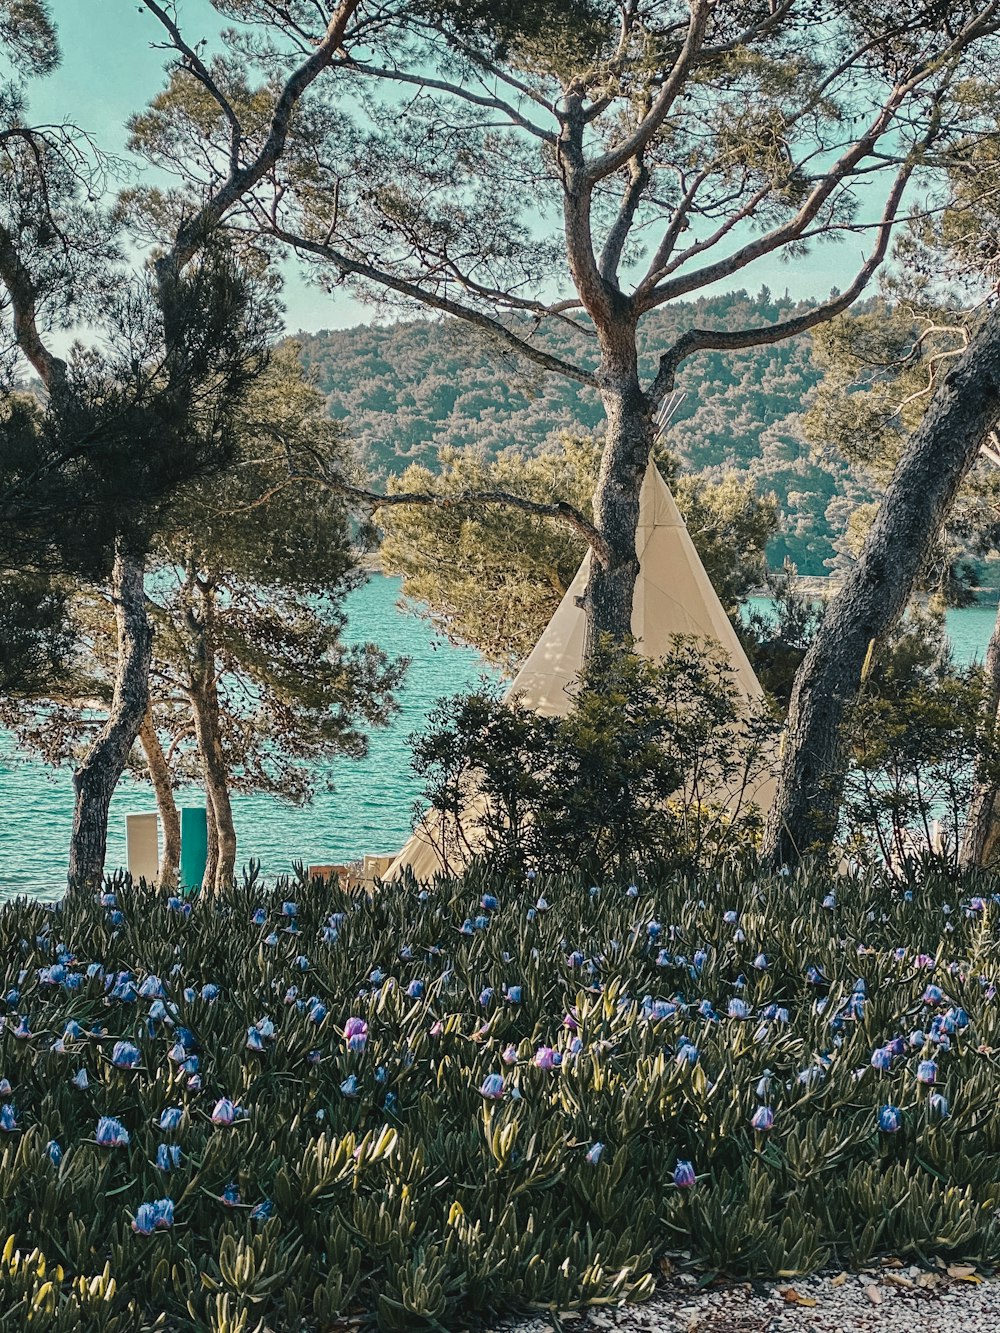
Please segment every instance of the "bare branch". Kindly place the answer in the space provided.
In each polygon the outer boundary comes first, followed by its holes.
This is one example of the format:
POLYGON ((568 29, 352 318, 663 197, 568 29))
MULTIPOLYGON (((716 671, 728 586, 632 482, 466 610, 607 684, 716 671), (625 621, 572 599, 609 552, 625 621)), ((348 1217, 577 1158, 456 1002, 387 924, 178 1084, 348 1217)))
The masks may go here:
POLYGON ((362 261, 355 259, 330 245, 287 231, 268 218, 263 226, 278 240, 298 251, 314 255, 331 263, 343 273, 367 279, 427 306, 455 316, 478 327, 508 345, 525 358, 549 370, 595 388, 598 381, 593 373, 570 363, 528 342, 499 320, 482 312, 362 261))
POLYGON ((843 293, 798 316, 771 325, 735 331, 713 330, 698 328, 687 330, 660 358, 659 369, 648 394, 656 405, 674 388, 677 368, 687 357, 701 350, 737 350, 748 347, 771 344, 799 335, 843 312, 856 300, 885 258, 897 212, 916 162, 910 161, 897 174, 882 214, 877 242, 870 256, 862 265, 851 284, 843 293))
POLYGON ((609 231, 598 260, 598 270, 605 281, 618 285, 618 266, 638 207, 650 178, 649 173, 639 156, 629 162, 629 176, 615 221, 609 231))

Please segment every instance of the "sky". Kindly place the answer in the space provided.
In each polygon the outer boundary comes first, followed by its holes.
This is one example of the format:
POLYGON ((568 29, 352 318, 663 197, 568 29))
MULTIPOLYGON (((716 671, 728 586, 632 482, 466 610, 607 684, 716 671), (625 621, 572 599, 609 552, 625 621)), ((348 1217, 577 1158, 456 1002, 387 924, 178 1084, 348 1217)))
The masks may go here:
MULTIPOLYGON (((90 132, 105 150, 125 155, 126 121, 163 86, 168 53, 153 47, 160 39, 159 24, 133 0, 50 0, 50 9, 59 29, 63 58, 60 67, 44 80, 33 80, 30 92, 32 120, 71 120, 90 132)), ((744 270, 740 278, 719 284, 717 292, 741 286, 755 292, 765 284, 776 294, 788 290, 793 298, 824 298, 832 286, 847 287, 862 257, 861 241, 854 237, 844 244, 820 246, 805 263, 800 259, 790 265, 770 256, 744 270)), ((305 281, 293 262, 286 271, 285 321, 288 332, 348 327, 375 319, 374 311, 343 291, 331 296, 305 281)), ((189 40, 216 34, 224 23, 207 0, 177 0, 176 9, 183 33, 189 40)), ((149 178, 149 168, 133 159, 136 172, 149 178)))

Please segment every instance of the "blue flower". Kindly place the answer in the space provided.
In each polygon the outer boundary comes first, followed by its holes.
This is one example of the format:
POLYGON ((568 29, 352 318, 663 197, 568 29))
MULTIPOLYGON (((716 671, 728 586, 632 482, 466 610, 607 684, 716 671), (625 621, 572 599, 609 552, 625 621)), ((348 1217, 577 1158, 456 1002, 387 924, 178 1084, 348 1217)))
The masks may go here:
POLYGON ((286 917, 297 917, 298 911, 297 905, 293 902, 287 901, 282 903, 281 914, 286 917))
POLYGON ((521 1003, 522 999, 522 987, 518 985, 506 987, 505 997, 508 1002, 515 1004, 521 1003))
POLYGON ((396 1112, 399 1106, 398 1097, 394 1091, 391 1090, 386 1092, 383 1101, 383 1110, 387 1113, 391 1114, 396 1112))
POLYGON ((605 1145, 601 1142, 595 1142, 589 1149, 585 1156, 586 1163, 591 1166, 596 1166, 598 1165, 605 1150, 605 1145))
POLYGON ((235 1182, 230 1182, 223 1190, 219 1200, 227 1207, 239 1207, 241 1203, 238 1187, 235 1182))
POLYGON ((696 1174, 692 1163, 688 1160, 678 1159, 673 1172, 673 1181, 676 1187, 683 1189, 693 1187, 696 1182, 696 1174))
POLYGON ((158 977, 154 975, 149 975, 141 984, 138 991, 140 997, 149 999, 164 998, 166 993, 162 983, 158 977))
POLYGON ((246 1049, 256 1053, 264 1052, 266 1048, 264 1040, 261 1034, 256 1027, 252 1026, 247 1029, 246 1049))
POLYGON ((117 1118, 106 1116, 101 1116, 98 1121, 95 1136, 96 1142, 101 1146, 114 1148, 119 1147, 128 1147, 130 1140, 129 1133, 117 1118))
POLYGON ((419 979, 415 979, 410 981, 407 988, 407 994, 410 999, 419 999, 423 997, 425 989, 425 985, 423 981, 419 979))
POLYGON ((747 1018, 750 1013, 750 1006, 742 999, 738 997, 734 997, 729 1000, 728 1007, 728 1016, 732 1018, 743 1019, 747 1018))
POLYGON ((269 1199, 265 1199, 253 1206, 250 1212, 250 1217, 253 1222, 263 1222, 268 1220, 274 1213, 274 1203, 269 1199))
POLYGON ((174 1203, 169 1197, 151 1202, 141 1204, 132 1223, 132 1229, 137 1233, 143 1235, 151 1235, 153 1231, 172 1227, 174 1220, 174 1203))
POLYGON ((892 1063, 892 1055, 890 1051, 884 1048, 878 1048, 872 1053, 870 1062, 872 1067, 881 1071, 887 1071, 891 1069, 892 1063))
POLYGON ((201 993, 201 998, 205 1001, 211 1003, 217 999, 220 993, 220 987, 214 983, 209 982, 203 985, 201 993))
POLYGON ((14 1106, 8 1103, 4 1103, 0 1108, 0 1131, 7 1132, 15 1132, 18 1128, 14 1106))
POLYGON ((262 906, 258 906, 253 913, 251 919, 251 923, 256 926, 261 926, 265 924, 267 917, 266 909, 262 906))
POLYGON ((309 1019, 316 1025, 321 1024, 328 1012, 327 1008, 316 998, 309 1011, 309 1019))
POLYGON ((937 1065, 935 1061, 931 1060, 924 1060, 918 1063, 916 1077, 918 1082, 929 1085, 935 1084, 937 1075, 937 1065))
POLYGON ((133 1069, 139 1066, 141 1062, 141 1052, 133 1043, 123 1040, 116 1042, 112 1051, 111 1062, 115 1067, 125 1069, 133 1069))
POLYGON ((340 1090, 345 1097, 352 1098, 357 1097, 359 1085, 357 1077, 351 1073, 340 1085, 340 1090))
POLYGON ((494 998, 494 988, 487 986, 479 993, 479 1004, 483 1007, 488 1007, 494 998))
POLYGON ((158 1123, 160 1130, 169 1132, 178 1129, 182 1121, 183 1113, 182 1108, 176 1107, 168 1107, 163 1110, 158 1123))
POLYGON ((488 894, 484 894, 481 899, 481 906, 487 911, 495 911, 499 909, 499 899, 493 895, 488 894))
POLYGON ((897 1133, 901 1127, 902 1121, 900 1109, 887 1103, 879 1109, 878 1116, 878 1128, 884 1133, 897 1133))
POLYGON ((753 961, 753 967, 758 970, 766 970, 769 965, 769 961, 767 955, 763 953, 759 953, 753 961))
POLYGON ((928 985, 926 988, 922 997, 922 1002, 927 1005, 935 1005, 944 1002, 946 998, 943 991, 937 985, 928 985))
POLYGON ((180 1166, 182 1157, 181 1150, 178 1145, 161 1144, 157 1147, 156 1166, 161 1170, 167 1172, 180 1166))
POLYGON ((63 1155, 63 1150, 61 1146, 54 1138, 47 1143, 44 1151, 53 1165, 57 1167, 60 1165, 63 1155))
POLYGON ((490 1073, 484 1080, 479 1090, 481 1095, 488 1100, 497 1100, 503 1097, 506 1085, 503 1076, 498 1073, 490 1073))
POLYGON ((89 1078, 86 1069, 81 1069, 69 1080, 80 1090, 86 1090, 89 1086, 89 1078))
POLYGON ((754 1129, 759 1132, 767 1132, 773 1128, 774 1120, 774 1113, 772 1108, 763 1105, 758 1107, 751 1118, 751 1124, 754 1129))

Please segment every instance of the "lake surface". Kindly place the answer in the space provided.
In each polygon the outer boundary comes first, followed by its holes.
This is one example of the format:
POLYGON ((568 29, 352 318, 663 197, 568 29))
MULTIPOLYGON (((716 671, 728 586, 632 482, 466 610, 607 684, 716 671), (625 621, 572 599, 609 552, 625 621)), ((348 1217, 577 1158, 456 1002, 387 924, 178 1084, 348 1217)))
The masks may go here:
MULTIPOLYGON (((366 759, 336 761, 328 770, 335 790, 321 792, 310 806, 298 809, 268 797, 235 796, 234 807, 241 863, 251 856, 261 861, 265 875, 289 872, 294 860, 310 863, 341 862, 369 853, 396 851, 408 837, 414 801, 419 797, 419 783, 410 770, 407 738, 421 727, 437 699, 495 677, 474 651, 454 646, 435 633, 427 621, 399 607, 400 581, 376 575, 347 599, 349 639, 375 641, 393 656, 408 656, 412 660, 400 697, 401 709, 388 729, 372 733, 366 759)), ((71 770, 55 770, 17 755, 7 737, 0 733, 0 899, 24 893, 56 897, 64 886, 72 810, 71 770)), ((985 605, 950 611, 946 620, 957 660, 965 663, 982 657, 994 623, 996 607, 985 605)), ((124 778, 111 805, 107 869, 123 865, 125 858, 125 813, 156 810, 150 787, 124 778)), ((194 789, 178 792, 179 805, 203 805, 200 792, 194 789)))
MULTIPOLYGON (((410 834, 412 807, 420 792, 419 783, 410 770, 407 738, 421 727, 437 699, 496 677, 475 651, 454 646, 434 632, 428 621, 399 608, 400 580, 376 575, 346 599, 349 640, 375 642, 392 657, 407 656, 412 660, 399 699, 401 707, 389 728, 370 733, 369 753, 363 760, 336 760, 327 770, 336 789, 319 793, 311 805, 299 809, 265 796, 233 796, 240 865, 251 856, 261 861, 265 875, 290 871, 294 861, 316 864, 352 860, 366 853, 396 852, 410 834)), ((0 732, 0 900, 24 893, 54 897, 64 889, 73 800, 71 770, 52 770, 37 762, 17 757, 7 736, 0 732)), ((110 870, 125 863, 125 814, 157 809, 150 787, 124 778, 112 802, 106 868, 110 870)), ((177 792, 178 805, 204 805, 200 790, 193 788, 177 792)))

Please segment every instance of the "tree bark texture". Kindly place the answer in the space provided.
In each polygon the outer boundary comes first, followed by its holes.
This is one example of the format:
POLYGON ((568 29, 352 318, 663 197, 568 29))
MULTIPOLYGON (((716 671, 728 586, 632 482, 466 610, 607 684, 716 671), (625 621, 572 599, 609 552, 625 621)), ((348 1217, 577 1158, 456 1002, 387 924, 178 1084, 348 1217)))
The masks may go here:
POLYGON ((591 654, 603 634, 622 642, 631 635, 633 598, 639 566, 635 545, 640 505, 640 495, 653 440, 652 409, 638 378, 635 323, 624 311, 601 333, 602 359, 599 381, 606 418, 605 442, 593 502, 594 524, 604 543, 604 559, 594 552, 584 602, 587 613, 586 652, 591 654))
POLYGON ((985 438, 1000 418, 1000 310, 993 310, 964 354, 941 382, 922 421, 900 458, 855 567, 832 603, 797 675, 792 694, 777 795, 765 831, 763 859, 774 868, 794 864, 806 853, 829 845, 835 834, 844 774, 843 724, 861 686, 866 660, 904 611, 929 548, 985 438))
POLYGON ((147 708, 153 631, 146 615, 143 584, 144 566, 141 558, 122 549, 119 542, 113 567, 111 592, 117 627, 117 662, 112 701, 106 721, 73 777, 75 800, 68 877, 70 891, 93 891, 101 887, 106 851, 109 804, 139 732, 147 708))
POLYGON ((163 832, 163 844, 159 862, 158 878, 160 886, 172 890, 176 889, 178 882, 181 840, 180 819, 174 795, 170 770, 157 734, 151 707, 147 706, 139 732, 139 736, 157 803, 157 807, 163 832))
MULTIPOLYGON (((960 854, 960 863, 963 868, 970 869, 992 865, 1000 854, 1000 811, 997 806, 1000 795, 1000 783, 987 779, 979 779, 973 792, 960 854)), ((987 693, 984 702, 984 729, 991 737, 995 736, 1000 714, 1000 606, 998 610, 985 656, 984 669, 987 680, 987 693)))

